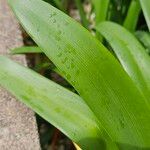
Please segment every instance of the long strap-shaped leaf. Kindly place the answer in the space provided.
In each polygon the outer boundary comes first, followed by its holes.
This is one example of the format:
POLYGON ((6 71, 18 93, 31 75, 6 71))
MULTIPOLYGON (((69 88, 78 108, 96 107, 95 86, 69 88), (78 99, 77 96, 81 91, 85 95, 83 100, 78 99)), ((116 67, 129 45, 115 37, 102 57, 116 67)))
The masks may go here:
POLYGON ((139 1, 140 0, 132 0, 129 7, 126 18, 125 19, 124 24, 123 24, 125 28, 127 28, 129 31, 134 32, 136 28, 140 12, 141 12, 141 7, 139 1))
POLYGON ((119 25, 116 24, 111 22, 104 22, 100 24, 99 24, 97 28, 97 29, 109 42, 122 65, 126 71, 132 79, 137 85, 142 92, 147 98, 147 99, 150 104, 150 70, 148 69, 150 65, 150 59, 148 55, 147 56, 146 51, 144 48, 132 34, 124 28, 119 25))
POLYGON ((150 147, 150 126, 149 128, 150 120, 150 111, 145 101, 146 101, 127 74, 125 72, 117 61, 98 40, 97 40, 84 28, 72 19, 60 11, 44 2, 40 0, 8 0, 11 6, 21 23, 47 56, 51 59, 64 76, 75 88, 80 94, 102 124, 106 131, 110 136, 118 145, 120 147, 150 147))
POLYGON ((112 146, 114 145, 111 140, 105 132, 103 128, 98 127, 96 118, 94 115, 82 99, 82 98, 66 89, 55 83, 22 66, 12 61, 5 57, 0 56, 0 84, 11 92, 20 100, 52 124, 58 128, 76 142, 84 149, 89 149, 89 150, 98 148, 102 150, 105 146, 102 141, 103 137, 107 143, 108 147, 112 146))
POLYGON ((82 1, 80 0, 75 0, 76 5, 79 11, 81 20, 84 27, 88 29, 89 29, 89 23, 86 17, 86 14, 82 5, 82 1))
MULTIPOLYGON (((94 7, 95 15, 95 21, 96 25, 103 21, 105 21, 107 18, 108 13, 108 9, 110 1, 111 0, 91 0, 92 3, 94 7)), ((102 38, 98 32, 97 31, 96 36, 100 41, 102 41, 102 38)))
POLYGON ((91 0, 91 2, 92 2, 94 7, 95 13, 96 17, 95 15, 96 19, 96 24, 101 23, 99 22, 105 21, 108 13, 108 8, 110 0, 91 0))
POLYGON ((150 0, 139 0, 141 4, 142 9, 147 23, 149 30, 150 32, 150 0))

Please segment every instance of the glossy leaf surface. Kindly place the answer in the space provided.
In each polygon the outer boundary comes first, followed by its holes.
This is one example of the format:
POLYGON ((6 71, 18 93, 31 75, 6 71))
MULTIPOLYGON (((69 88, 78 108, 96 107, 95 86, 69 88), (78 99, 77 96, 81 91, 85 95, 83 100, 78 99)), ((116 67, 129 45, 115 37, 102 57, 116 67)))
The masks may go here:
MULTIPOLYGON (((60 11, 40 0, 8 0, 11 6, 20 21, 26 30, 32 37, 41 49, 53 62, 62 73, 63 75, 75 88, 88 105, 111 138, 117 144, 119 148, 125 147, 126 148, 145 148, 150 147, 150 136, 149 132, 150 114, 149 108, 144 97, 140 92, 115 58, 108 52, 106 48, 85 29, 72 19, 60 11)), ((103 141, 104 145, 105 141, 103 141)))

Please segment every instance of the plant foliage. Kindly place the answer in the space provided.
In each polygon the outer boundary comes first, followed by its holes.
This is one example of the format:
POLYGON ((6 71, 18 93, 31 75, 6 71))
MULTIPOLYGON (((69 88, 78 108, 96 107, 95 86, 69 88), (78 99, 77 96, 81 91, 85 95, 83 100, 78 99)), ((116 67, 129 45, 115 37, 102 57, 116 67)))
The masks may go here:
MULTIPOLYGON (((123 27, 111 22, 103 22, 106 18, 109 4, 109 0, 105 3, 99 2, 104 5, 97 6, 98 1, 93 1, 97 15, 100 10, 105 10, 102 15, 96 17, 97 32, 101 33, 113 49, 115 56, 98 40, 87 30, 78 23, 61 11, 55 8, 47 3, 40 0, 8 0, 12 9, 22 25, 39 47, 32 52, 43 52, 55 65, 62 76, 73 86, 80 96, 76 95, 53 82, 48 80, 34 72, 15 63, 3 56, 0 57, 0 84, 11 92, 19 99, 63 132, 80 146, 81 148, 89 150, 93 149, 114 150, 134 150, 138 149, 141 150, 150 149, 150 109, 149 105, 150 89, 150 73, 148 69, 150 65, 150 59, 145 49, 133 35, 123 27)), ((134 10, 140 10, 140 4, 133 7, 132 2, 124 25, 130 31, 134 32, 137 24, 137 15, 134 10), (131 24, 128 22, 135 16, 136 20, 131 24), (129 15, 133 11, 135 15, 129 15)), ((145 5, 146 1, 141 0, 142 8, 147 16, 149 12, 145 5)), ((80 1, 76 1, 81 14, 84 15, 80 1)), ((14 53, 23 53, 29 50, 16 50, 14 53)), ((87 26, 87 22, 83 20, 85 28, 87 26)), ((85 20, 84 16, 81 17, 85 20)))

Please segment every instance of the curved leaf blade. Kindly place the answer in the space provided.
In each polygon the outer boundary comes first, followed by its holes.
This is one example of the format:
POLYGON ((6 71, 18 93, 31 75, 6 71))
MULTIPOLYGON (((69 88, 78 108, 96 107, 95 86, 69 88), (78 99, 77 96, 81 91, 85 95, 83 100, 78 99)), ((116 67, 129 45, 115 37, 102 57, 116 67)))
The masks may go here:
POLYGON ((24 27, 36 42, 44 53, 50 58, 68 81, 72 84, 89 106, 101 123, 112 140, 121 146, 125 146, 130 145, 141 148, 150 147, 150 136, 149 132, 150 115, 149 108, 147 105, 143 96, 117 61, 107 50, 104 46, 85 29, 71 18, 55 8, 39 0, 9 0, 10 5, 24 27))
POLYGON ((117 57, 124 68, 125 70, 129 75, 138 87, 146 97, 149 104, 150 90, 150 70, 148 69, 150 65, 150 59, 146 52, 144 48, 132 34, 124 28, 119 25, 116 24, 111 22, 103 22, 97 26, 97 30, 106 38, 112 47, 117 57))
POLYGON ((106 142, 108 140, 110 147, 112 142, 108 137, 107 134, 103 135, 104 129, 98 127, 96 118, 89 108, 82 99, 82 98, 68 90, 53 82, 47 79, 25 67, 21 66, 5 57, 0 56, 0 85, 7 89, 20 100, 56 127, 60 129, 64 133, 81 146, 82 148, 89 149, 103 148, 103 144, 100 138, 106 138, 106 142))

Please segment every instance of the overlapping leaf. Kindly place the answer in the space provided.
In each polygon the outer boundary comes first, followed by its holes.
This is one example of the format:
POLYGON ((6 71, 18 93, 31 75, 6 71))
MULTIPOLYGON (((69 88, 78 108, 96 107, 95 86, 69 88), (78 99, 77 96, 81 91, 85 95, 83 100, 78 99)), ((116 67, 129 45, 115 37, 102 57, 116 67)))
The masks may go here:
POLYGON ((119 60, 126 71, 142 92, 147 98, 147 101, 150 102, 150 98, 149 100, 150 94, 150 70, 148 69, 150 65, 150 59, 148 55, 147 56, 146 51, 144 48, 132 34, 124 28, 119 25, 116 24, 111 22, 103 22, 97 26, 97 30, 106 38, 112 47, 119 60))
MULTIPOLYGON (((51 59, 64 76, 75 88, 80 94, 86 102, 101 123, 112 140, 115 141, 120 149, 128 149, 145 148, 150 147, 150 135, 149 131, 150 117, 150 113, 149 108, 144 97, 140 92, 115 58, 109 53, 105 47, 101 44, 85 29, 62 12, 47 4, 39 0, 8 0, 11 6, 21 23, 46 55, 51 59)), ((105 141, 103 138, 102 140, 105 146, 105 141)))
POLYGON ((82 98, 68 90, 34 72, 30 70, 15 63, 7 58, 0 56, 0 84, 11 92, 20 100, 56 127, 58 128, 73 140, 79 144, 82 148, 87 149, 94 149, 99 148, 103 149, 105 145, 102 143, 101 139, 105 139, 109 148, 109 146, 113 146, 108 136, 105 132, 103 128, 97 125, 97 119, 82 99, 82 98))

